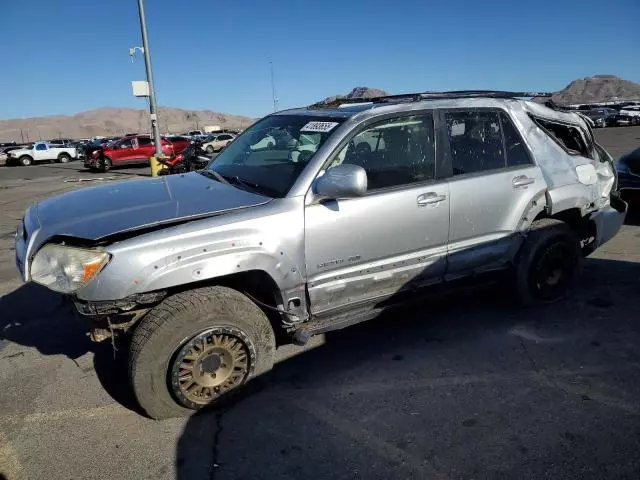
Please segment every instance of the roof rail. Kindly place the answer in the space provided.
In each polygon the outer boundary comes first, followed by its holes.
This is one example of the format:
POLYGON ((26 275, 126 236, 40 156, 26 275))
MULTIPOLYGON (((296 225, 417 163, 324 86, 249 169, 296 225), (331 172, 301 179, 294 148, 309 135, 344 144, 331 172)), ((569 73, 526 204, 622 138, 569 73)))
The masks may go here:
POLYGON ((321 101, 309 106, 312 108, 333 108, 337 106, 349 104, 374 103, 388 103, 415 102, 423 100, 436 99, 477 98, 475 97, 490 98, 520 98, 551 97, 554 93, 546 92, 532 92, 522 91, 518 92, 491 90, 461 90, 457 91, 446 91, 442 92, 432 91, 391 95, 368 98, 339 98, 329 102, 321 101))

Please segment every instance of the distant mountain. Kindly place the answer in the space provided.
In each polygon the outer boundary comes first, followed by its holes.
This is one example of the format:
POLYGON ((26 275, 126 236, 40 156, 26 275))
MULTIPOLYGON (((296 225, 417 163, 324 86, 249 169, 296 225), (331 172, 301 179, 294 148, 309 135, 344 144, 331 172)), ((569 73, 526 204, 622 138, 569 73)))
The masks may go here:
POLYGON ((552 99, 555 103, 563 105, 631 100, 640 100, 640 84, 625 80, 613 75, 597 75, 572 81, 568 86, 552 95, 552 99))
MULTIPOLYGON (((0 141, 20 141, 25 140, 50 139, 58 137, 85 138, 90 138, 97 135, 107 136, 149 132, 150 128, 149 114, 147 110, 124 108, 105 107, 68 116, 53 116, 23 119, 0 120, 0 141)), ((251 118, 207 111, 196 111, 173 108, 160 107, 158 112, 159 124, 161 133, 182 133, 190 130, 201 129, 208 125, 218 125, 224 128, 234 129, 245 128, 255 121, 251 118)))
POLYGON ((384 96, 389 95, 386 91, 374 88, 364 87, 355 87, 352 91, 345 95, 336 95, 329 97, 325 98, 321 103, 330 103, 334 102, 338 100, 347 99, 366 99, 384 96))
MULTIPOLYGON (((565 105, 570 104, 592 103, 629 100, 640 100, 640 83, 635 83, 631 81, 622 79, 614 75, 597 75, 572 81, 566 88, 554 93, 552 100, 556 103, 565 105)), ((357 87, 346 95, 336 95, 324 99, 321 103, 329 103, 342 99, 364 99, 388 95, 386 91, 378 89, 365 87, 357 87)), ((546 98, 534 99, 545 102, 546 98)))

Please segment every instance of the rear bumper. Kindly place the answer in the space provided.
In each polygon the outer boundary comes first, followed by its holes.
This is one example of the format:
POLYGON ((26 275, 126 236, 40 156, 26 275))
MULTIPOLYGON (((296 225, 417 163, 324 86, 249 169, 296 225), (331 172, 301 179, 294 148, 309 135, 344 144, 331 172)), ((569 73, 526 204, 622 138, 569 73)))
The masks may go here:
POLYGON ((596 233, 595 248, 599 247, 613 238, 618 233, 624 222, 627 213, 628 207, 627 203, 616 197, 612 199, 612 204, 607 208, 594 213, 591 217, 596 226, 596 233))

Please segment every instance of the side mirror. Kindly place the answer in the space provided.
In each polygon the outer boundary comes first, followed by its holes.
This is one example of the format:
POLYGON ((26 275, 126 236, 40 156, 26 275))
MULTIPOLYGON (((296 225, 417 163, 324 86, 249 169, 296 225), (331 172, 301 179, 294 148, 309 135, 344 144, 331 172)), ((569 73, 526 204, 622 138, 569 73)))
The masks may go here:
POLYGON ((367 191, 367 175, 365 170, 360 166, 349 164, 342 164, 335 167, 328 169, 321 177, 316 180, 314 191, 318 196, 331 199, 341 199, 359 197, 365 195, 367 191))

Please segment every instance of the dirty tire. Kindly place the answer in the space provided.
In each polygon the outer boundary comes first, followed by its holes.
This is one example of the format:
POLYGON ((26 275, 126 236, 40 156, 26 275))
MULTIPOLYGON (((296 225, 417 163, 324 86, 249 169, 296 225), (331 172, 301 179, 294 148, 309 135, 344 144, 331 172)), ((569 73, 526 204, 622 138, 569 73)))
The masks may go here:
POLYGON ((213 146, 212 145, 208 145, 206 148, 206 153, 209 154, 213 154, 215 151, 213 146))
POLYGON ((556 219, 540 219, 533 223, 516 260, 514 272, 515 279, 514 284, 517 301, 524 306, 529 306, 542 303, 549 303, 564 298, 569 291, 579 273, 582 261, 582 254, 578 237, 575 231, 566 223, 556 219))
MULTIPOLYGON (((151 418, 160 419, 187 415, 204 405, 187 407, 179 401, 171 384, 171 370, 178 351, 195 337, 211 329, 217 328, 238 332, 247 346, 249 361, 248 373, 240 385, 270 370, 273 365, 275 350, 275 334, 265 313, 244 295, 230 288, 213 286, 183 292, 167 298, 147 314, 136 328, 131 341, 129 363, 129 378, 135 395, 140 405, 151 418)), ((217 398, 227 398, 235 389, 217 398)))
POLYGON ((110 158, 108 157, 104 157, 100 160, 99 165, 99 171, 105 173, 109 171, 112 167, 112 162, 110 158))
POLYGON ((24 155, 20 157, 19 160, 20 165, 25 166, 29 166, 31 165, 33 161, 31 157, 27 155, 24 155))
POLYGON ((58 157, 58 161, 61 163, 69 163, 71 159, 71 157, 67 154, 60 154, 58 157))

